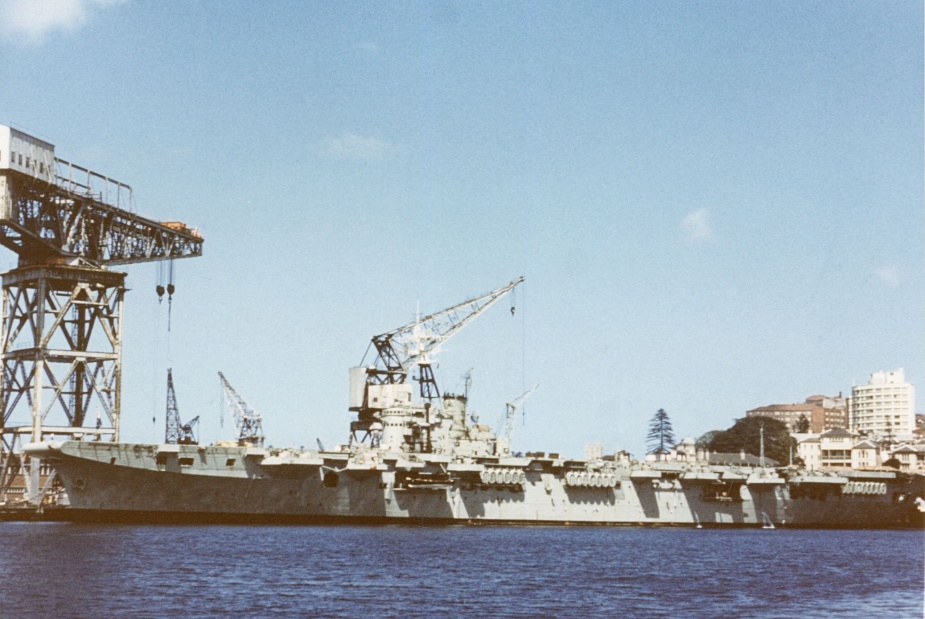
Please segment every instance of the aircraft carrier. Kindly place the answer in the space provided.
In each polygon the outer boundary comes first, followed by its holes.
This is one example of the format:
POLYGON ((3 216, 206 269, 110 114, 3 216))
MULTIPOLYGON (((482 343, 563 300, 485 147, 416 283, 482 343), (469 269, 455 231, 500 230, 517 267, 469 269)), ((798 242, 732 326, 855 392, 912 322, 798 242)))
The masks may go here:
MULTIPOLYGON (((496 431, 469 418, 466 394, 439 393, 430 358, 447 339, 520 283, 523 279, 371 339, 376 361, 350 370, 350 409, 354 414, 347 443, 334 449, 266 449, 258 416, 221 376, 240 434, 234 443, 204 446, 182 433, 161 444, 135 444, 99 441, 45 441, 26 445, 23 452, 54 467, 71 503, 65 517, 77 520, 125 522, 366 523, 601 525, 655 525, 705 527, 784 527, 879 528, 922 527, 925 477, 891 470, 813 471, 790 467, 712 464, 705 452, 679 450, 670 460, 632 461, 621 454, 586 460, 539 452, 512 453, 509 427, 496 431), (409 378, 414 367, 417 385, 409 378)), ((517 408, 517 401, 508 405, 507 426, 517 408)))

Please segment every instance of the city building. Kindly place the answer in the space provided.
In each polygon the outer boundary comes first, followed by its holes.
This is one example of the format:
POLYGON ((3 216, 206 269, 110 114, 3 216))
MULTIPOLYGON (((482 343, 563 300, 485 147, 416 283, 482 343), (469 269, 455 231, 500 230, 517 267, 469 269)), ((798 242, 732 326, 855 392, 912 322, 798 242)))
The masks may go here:
POLYGON ((918 444, 914 445, 910 445, 902 444, 891 453, 891 457, 899 461, 899 470, 921 470, 925 469, 925 445, 918 444))
POLYGON ((852 468, 852 448, 855 443, 855 434, 846 429, 836 428, 819 434, 820 450, 820 468, 852 468))
POLYGON ((801 418, 805 418, 809 423, 808 432, 818 434, 831 429, 848 427, 847 405, 845 399, 840 395, 833 397, 821 395, 814 395, 807 398, 805 402, 790 404, 775 404, 759 407, 746 412, 747 417, 763 416, 782 421, 795 433, 800 430, 801 418))
POLYGON ((797 452, 807 469, 873 469, 887 466, 906 471, 925 471, 925 442, 895 444, 888 441, 879 441, 871 439, 857 440, 856 434, 842 429, 836 429, 820 434, 792 434, 797 441, 797 452))
POLYGON ((881 466, 882 462, 882 455, 881 446, 875 442, 870 440, 865 440, 853 445, 851 452, 851 468, 856 469, 872 468, 881 466))
POLYGON ((819 434, 807 433, 805 434, 795 434, 793 435, 797 442, 797 455, 802 460, 805 467, 811 469, 817 469, 822 468, 821 459, 821 446, 819 434))
POLYGON ((905 381, 904 372, 901 368, 890 372, 879 371, 872 374, 867 384, 853 387, 852 394, 848 399, 849 428, 865 436, 876 438, 912 440, 916 426, 916 420, 914 408, 914 386, 905 381))
POLYGON ((584 454, 585 460, 589 461, 600 460, 603 456, 603 445, 599 442, 586 444, 584 448, 584 454))

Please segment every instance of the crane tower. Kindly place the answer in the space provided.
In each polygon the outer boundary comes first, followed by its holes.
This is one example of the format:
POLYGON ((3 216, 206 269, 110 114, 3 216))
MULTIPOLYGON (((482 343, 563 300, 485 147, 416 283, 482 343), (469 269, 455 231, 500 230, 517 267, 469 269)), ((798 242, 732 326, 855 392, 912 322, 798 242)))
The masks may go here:
POLYGON ((114 265, 200 256, 204 239, 197 232, 178 222, 156 222, 133 213, 132 187, 54 156, 54 145, 13 128, 0 125, 0 243, 18 255, 18 266, 2 275, 2 334, 0 338, 0 500, 5 500, 14 478, 23 475, 29 499, 39 500, 39 463, 19 454, 23 440, 41 441, 48 437, 119 439, 121 405, 122 317, 126 273, 109 269, 114 265), (98 420, 87 419, 91 408, 104 412, 98 420))

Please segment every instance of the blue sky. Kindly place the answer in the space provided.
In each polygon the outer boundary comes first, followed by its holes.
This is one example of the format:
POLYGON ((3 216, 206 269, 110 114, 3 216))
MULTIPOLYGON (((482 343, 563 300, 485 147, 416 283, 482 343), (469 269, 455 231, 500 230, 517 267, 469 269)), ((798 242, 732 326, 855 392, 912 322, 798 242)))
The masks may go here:
POLYGON ((203 440, 230 438, 231 423, 220 424, 220 370, 262 415, 269 442, 277 446, 343 442, 347 432, 347 369, 360 362, 370 337, 409 322, 417 307, 432 312, 525 275, 513 319, 505 300, 449 342, 439 357, 438 379, 445 390, 460 389, 463 372, 473 367, 472 406, 487 423, 498 424, 507 402, 539 382, 514 430, 514 448, 579 454, 589 441, 642 455, 648 421, 658 408, 667 409, 679 437, 726 427, 752 407, 848 392, 875 371, 904 368, 925 413, 925 313, 923 167, 923 18, 921 2, 716 2, 694 3, 117 1, 113 0, 0 0, 0 120, 54 143, 58 156, 133 185, 138 212, 157 220, 179 219, 200 228, 206 240, 204 257, 178 262, 171 333, 155 295, 156 265, 131 265, 125 316, 123 439, 137 442, 163 437, 165 367, 172 364, 182 418, 200 415, 203 440))

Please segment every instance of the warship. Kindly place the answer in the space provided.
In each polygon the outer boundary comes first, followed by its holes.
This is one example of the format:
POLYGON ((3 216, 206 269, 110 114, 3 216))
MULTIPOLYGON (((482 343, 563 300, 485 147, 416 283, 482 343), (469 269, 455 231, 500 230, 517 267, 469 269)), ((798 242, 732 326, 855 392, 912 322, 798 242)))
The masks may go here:
POLYGON ((512 452, 509 429, 520 399, 508 405, 504 427, 496 431, 468 416, 468 394, 440 393, 430 360, 442 343, 521 282, 522 277, 500 288, 371 339, 376 361, 349 370, 349 408, 354 414, 346 444, 329 449, 272 449, 265 446, 259 417, 221 376, 239 434, 235 442, 200 445, 190 436, 155 445, 85 440, 49 441, 24 445, 24 453, 53 466, 68 498, 67 519, 99 522, 358 523, 596 525, 720 527, 894 528, 923 526, 924 476, 893 470, 808 470, 796 467, 767 466, 763 459, 716 465, 703 450, 678 449, 671 458, 635 462, 624 453, 589 459, 577 459, 546 452, 512 452))

